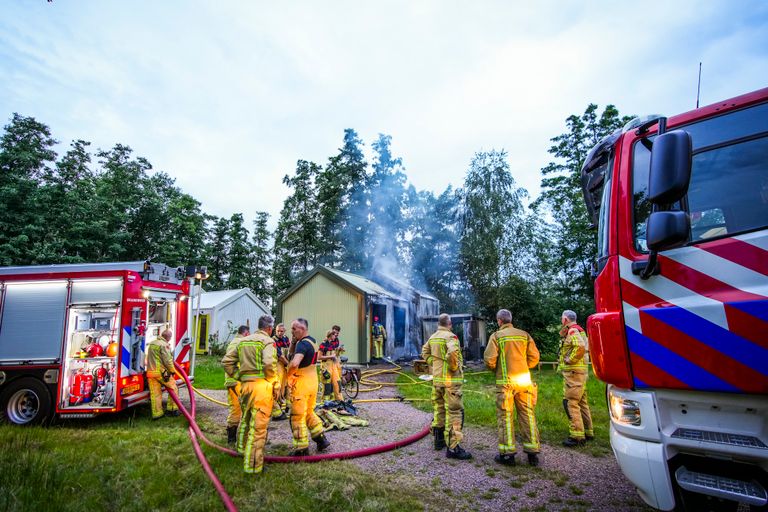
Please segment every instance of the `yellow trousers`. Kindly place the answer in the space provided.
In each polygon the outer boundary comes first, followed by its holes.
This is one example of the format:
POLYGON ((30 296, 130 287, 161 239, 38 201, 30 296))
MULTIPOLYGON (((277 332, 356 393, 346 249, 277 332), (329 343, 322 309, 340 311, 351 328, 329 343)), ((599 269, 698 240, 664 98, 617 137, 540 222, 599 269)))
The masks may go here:
POLYGON ((237 444, 237 451, 243 454, 243 465, 245 473, 262 473, 264 456, 263 450, 267 440, 267 431, 271 417, 271 413, 273 402, 273 384, 265 379, 252 380, 241 383, 241 392, 240 399, 243 416, 238 429, 237 444))
POLYGON ((449 448, 454 449, 463 439, 463 427, 464 413, 462 395, 462 390, 460 385, 453 385, 448 387, 444 386, 433 386, 432 394, 433 414, 433 418, 432 427, 444 428, 445 432, 444 436, 446 444, 449 448))
MULTIPOLYGON (((162 389, 164 387, 172 391, 178 395, 178 389, 175 381, 173 377, 169 378, 167 382, 163 382, 161 375, 152 375, 148 372, 147 376, 150 393, 150 398, 152 414, 152 418, 158 418, 164 415, 162 403, 162 389)), ((167 409, 169 412, 179 409, 169 396, 167 403, 167 409)))
POLYGON ((586 371, 571 370, 569 371, 563 371, 564 383, 563 389, 565 409, 569 419, 569 437, 580 440, 585 439, 586 435, 593 436, 594 434, 586 387, 586 383, 588 375, 586 371))
POLYGON ((383 345, 384 341, 383 337, 379 336, 381 337, 373 337, 375 352, 375 357, 378 358, 383 358, 383 345))
POLYGON ((279 387, 278 395, 278 399, 274 401, 272 411, 272 417, 275 418, 281 416, 284 412, 284 408, 286 405, 285 394, 286 384, 285 386, 286 374, 286 369, 279 361, 277 364, 277 369, 278 381, 276 385, 279 387))
POLYGON ((227 400, 229 408, 229 412, 227 418, 227 427, 236 427, 239 425, 242 415, 242 411, 240 401, 240 396, 241 384, 238 382, 235 386, 227 387, 227 400))
MULTIPOLYGON (((336 400, 343 400, 343 398, 340 387, 341 373, 341 369, 340 364, 329 360, 323 361, 322 368, 323 370, 327 370, 330 375, 330 379, 327 380, 323 379, 323 384, 331 384, 333 391, 333 397, 331 397, 325 390, 322 398, 325 400, 335 399, 336 400)), ((324 389, 326 389, 324 385, 324 389)))
POLYGON ((540 439, 534 411, 534 395, 533 386, 520 387, 510 386, 497 386, 497 416, 498 438, 498 449, 500 454, 512 454, 516 452, 513 418, 516 412, 519 431, 523 444, 524 451, 528 453, 538 453, 540 449, 540 439))
POLYGON ((318 417, 314 410, 316 405, 318 386, 317 370, 314 364, 303 368, 299 368, 289 384, 291 396, 291 412, 290 419, 293 438, 293 446, 296 450, 308 448, 310 437, 314 438, 323 432, 322 420, 318 417))

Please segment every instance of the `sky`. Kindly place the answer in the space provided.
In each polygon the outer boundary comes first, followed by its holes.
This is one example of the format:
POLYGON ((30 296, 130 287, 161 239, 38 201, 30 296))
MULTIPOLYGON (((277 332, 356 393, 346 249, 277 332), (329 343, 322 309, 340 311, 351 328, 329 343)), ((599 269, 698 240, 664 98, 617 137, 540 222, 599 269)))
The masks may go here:
POLYGON ((695 108, 699 65, 702 61, 701 104, 705 105, 768 86, 768 2, 761 0, 604 2, 440 1, 216 1, 17 0, 0 3, 0 120, 6 125, 15 111, 47 124, 61 144, 57 149, 62 154, 73 139, 89 140, 94 150, 125 143, 175 180, 182 189, 199 200, 207 213, 227 217, 241 211, 250 222, 257 210, 269 212, 273 227, 289 189, 281 182, 301 158, 323 164, 341 147, 344 128, 354 128, 369 148, 380 132, 392 136, 392 153, 402 158, 410 183, 420 190, 442 191, 449 185, 460 186, 475 151, 506 149, 514 179, 535 198, 539 193, 540 169, 551 161, 550 139, 564 132, 567 116, 582 113, 590 103, 616 105, 622 115, 675 114, 695 108))

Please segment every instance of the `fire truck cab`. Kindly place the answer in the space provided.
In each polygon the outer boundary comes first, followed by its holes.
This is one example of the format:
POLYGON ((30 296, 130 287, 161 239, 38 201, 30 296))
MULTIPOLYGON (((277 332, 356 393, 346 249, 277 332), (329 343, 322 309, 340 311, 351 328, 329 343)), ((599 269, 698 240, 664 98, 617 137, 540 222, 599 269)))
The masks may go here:
POLYGON ((599 143, 588 155, 580 175, 587 208, 599 230, 595 291, 596 313, 587 320, 591 354, 596 375, 607 384, 611 445, 622 470, 648 504, 659 509, 712 510, 765 509, 768 498, 768 249, 768 88, 669 118, 654 116, 634 120, 599 143))
POLYGON ((171 347, 175 360, 190 372, 189 283, 183 268, 171 268, 162 264, 145 262, 120 263, 76 264, 12 267, 0 267, 0 420, 19 425, 42 423, 57 415, 64 418, 87 417, 118 411, 146 401, 149 395, 145 380, 145 346, 167 328, 172 331, 171 347))

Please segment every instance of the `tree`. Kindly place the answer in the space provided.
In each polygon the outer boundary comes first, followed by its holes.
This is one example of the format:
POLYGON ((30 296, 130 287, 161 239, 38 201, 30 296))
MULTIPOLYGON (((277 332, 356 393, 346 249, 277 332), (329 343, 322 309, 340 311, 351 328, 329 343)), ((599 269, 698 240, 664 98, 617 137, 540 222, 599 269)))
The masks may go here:
POLYGON ((294 177, 285 176, 283 182, 294 190, 284 202, 276 230, 274 243, 273 296, 275 298, 290 287, 299 275, 308 271, 318 264, 319 256, 327 241, 321 241, 318 200, 314 185, 321 169, 319 165, 305 160, 298 160, 294 177))
POLYGON ((34 196, 45 175, 49 173, 51 164, 56 160, 56 154, 52 148, 57 142, 51 135, 49 127, 37 121, 32 117, 26 117, 14 113, 9 124, 4 127, 4 132, 0 141, 0 265, 37 263, 39 259, 32 247, 45 237, 46 228, 41 216, 41 210, 35 207, 34 196))
POLYGON ((581 116, 571 115, 566 120, 567 132, 550 139, 553 143, 548 152, 557 159, 542 168, 542 193, 535 203, 534 207, 547 206, 558 229, 553 231, 553 246, 547 272, 554 277, 553 292, 557 293, 577 311, 585 312, 593 310, 593 291, 590 269, 596 254, 596 236, 590 225, 580 186, 580 171, 589 150, 603 138, 629 121, 630 117, 621 117, 614 105, 609 105, 598 115, 598 105, 590 104, 581 116))
POLYGON ((327 166, 317 176, 317 200, 319 208, 321 242, 319 246, 321 263, 339 267, 352 272, 359 272, 365 269, 365 260, 360 248, 364 247, 368 218, 366 186, 367 176, 367 165, 362 152, 362 143, 354 129, 347 128, 344 132, 343 144, 338 154, 330 158, 327 166))
POLYGON ((208 242, 206 243, 205 260, 207 262, 208 282, 208 287, 214 290, 223 289, 228 279, 229 257, 230 242, 229 238, 230 234, 230 230, 229 221, 225 218, 212 217, 207 218, 212 225, 212 229, 210 229, 208 242))
MULTIPOLYGON (((367 183, 368 207, 368 227, 362 230, 364 241, 360 250, 365 260, 362 265, 366 273, 373 275, 377 273, 395 277, 402 275, 402 264, 403 256, 399 249, 405 242, 407 228, 404 217, 408 196, 405 186, 406 178, 400 158, 393 158, 390 150, 391 136, 380 134, 372 146, 374 153, 373 169, 367 183)), ((361 219, 366 217, 358 214, 361 219)))
POLYGON ((253 231, 249 261, 248 286, 260 300, 269 305, 271 292, 270 279, 270 273, 272 266, 272 255, 269 249, 270 234, 267 228, 267 223, 270 215, 266 212, 256 212, 253 231))
POLYGON ((244 219, 242 213, 237 213, 232 215, 229 221, 229 240, 228 263, 226 273, 228 277, 226 286, 231 289, 247 287, 249 282, 249 264, 251 249, 248 237, 248 232, 244 225, 244 219))

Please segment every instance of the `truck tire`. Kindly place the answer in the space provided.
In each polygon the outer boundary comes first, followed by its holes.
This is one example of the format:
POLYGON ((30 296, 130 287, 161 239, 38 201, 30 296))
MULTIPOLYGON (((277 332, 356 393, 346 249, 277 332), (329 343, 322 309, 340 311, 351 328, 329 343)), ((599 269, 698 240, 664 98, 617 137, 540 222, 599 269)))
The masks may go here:
POLYGON ((37 379, 32 377, 25 377, 10 382, 0 393, 0 422, 17 425, 37 425, 49 422, 52 418, 52 403, 49 391, 45 385, 37 379))

